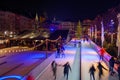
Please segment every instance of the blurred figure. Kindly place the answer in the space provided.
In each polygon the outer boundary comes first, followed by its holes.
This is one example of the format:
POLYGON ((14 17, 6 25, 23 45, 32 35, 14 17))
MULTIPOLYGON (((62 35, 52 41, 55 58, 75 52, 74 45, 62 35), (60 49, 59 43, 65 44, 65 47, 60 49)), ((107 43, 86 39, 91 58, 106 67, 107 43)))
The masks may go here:
POLYGON ((53 73, 54 79, 56 79, 56 77, 57 65, 58 65, 55 61, 55 59, 51 64, 52 69, 53 73))
POLYGON ((56 57, 60 57, 60 50, 61 46, 60 43, 57 43, 56 46, 57 50, 57 54, 56 57))
POLYGON ((90 80, 91 80, 95 80, 95 78, 94 74, 96 70, 95 69, 94 65, 92 63, 92 65, 89 70, 90 76, 90 80), (92 78, 93 78, 94 79, 92 79, 92 78))
POLYGON ((120 80, 120 63, 117 70, 119 79, 120 80))
POLYGON ((35 80, 33 76, 32 75, 28 75, 26 79, 27 80, 35 80))
POLYGON ((71 68, 69 62, 67 62, 63 65, 64 69, 64 78, 66 75, 66 80, 68 80, 69 70, 71 71, 71 68))
POLYGON ((104 48, 101 48, 99 52, 100 52, 100 60, 104 60, 103 57, 104 59, 104 55, 105 51, 104 48))
POLYGON ((115 62, 114 57, 110 57, 112 58, 109 60, 109 67, 110 75, 113 75, 114 74, 113 67, 114 69, 114 64, 115 62))
POLYGON ((62 57, 66 58, 65 57, 65 52, 64 54, 65 49, 63 45, 61 47, 61 53, 62 57))
POLYGON ((77 41, 76 43, 76 39, 75 37, 74 47, 76 47, 77 41))
POLYGON ((100 80, 102 75, 103 75, 103 69, 108 70, 99 62, 98 61, 98 66, 97 67, 99 71, 99 80, 100 80))

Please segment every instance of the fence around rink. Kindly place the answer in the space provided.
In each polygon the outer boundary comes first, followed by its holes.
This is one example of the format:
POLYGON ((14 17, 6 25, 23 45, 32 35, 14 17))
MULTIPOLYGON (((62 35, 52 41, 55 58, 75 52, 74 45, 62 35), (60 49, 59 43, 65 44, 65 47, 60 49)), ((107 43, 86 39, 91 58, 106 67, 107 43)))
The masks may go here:
POLYGON ((43 61, 43 62, 33 69, 22 78, 22 80, 26 80, 26 78, 28 75, 32 75, 33 76, 35 80, 38 80, 39 78, 47 68, 50 63, 55 59, 55 54, 52 54, 52 55, 43 61))
MULTIPOLYGON (((95 51, 99 54, 101 52, 99 52, 101 49, 102 48, 97 45, 92 41, 90 41, 90 44, 95 51)), ((104 54, 104 56, 103 56, 105 60, 109 61, 109 60, 111 57, 112 56, 105 51, 104 54)))

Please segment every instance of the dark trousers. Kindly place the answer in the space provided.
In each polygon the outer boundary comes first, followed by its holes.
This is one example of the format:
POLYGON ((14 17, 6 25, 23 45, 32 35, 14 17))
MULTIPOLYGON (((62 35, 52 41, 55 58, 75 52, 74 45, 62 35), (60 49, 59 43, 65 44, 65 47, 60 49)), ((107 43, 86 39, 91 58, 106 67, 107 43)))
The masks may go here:
POLYGON ((66 75, 66 80, 68 80, 68 74, 70 73, 66 72, 68 73, 64 73, 64 78, 66 75))
POLYGON ((60 57, 60 49, 57 49, 57 57, 60 57))
POLYGON ((90 74, 90 80, 92 80, 93 77, 93 80, 95 80, 94 74, 90 74))
POLYGON ((100 60, 104 60, 102 55, 100 55, 100 60))
POLYGON ((118 73, 119 80, 120 80, 120 73, 118 73))
POLYGON ((56 80, 56 69, 53 69, 53 75, 55 78, 56 80))

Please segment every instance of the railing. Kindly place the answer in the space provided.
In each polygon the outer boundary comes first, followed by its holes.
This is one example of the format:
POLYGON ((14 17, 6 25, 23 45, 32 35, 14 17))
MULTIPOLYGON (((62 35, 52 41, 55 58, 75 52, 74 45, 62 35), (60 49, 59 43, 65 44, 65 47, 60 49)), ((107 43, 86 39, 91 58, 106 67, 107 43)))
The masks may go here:
MULTIPOLYGON (((102 47, 100 47, 97 45, 92 41, 90 41, 90 45, 94 48, 92 49, 96 49, 95 50, 99 55, 99 52, 101 48, 102 47)), ((104 56, 103 56, 105 61, 106 61, 108 65, 109 67, 109 61, 111 57, 112 56, 105 51, 104 56)), ((117 73, 118 64, 115 63, 114 66, 114 71, 117 73)))
POLYGON ((81 64, 82 63, 81 60, 81 53, 82 51, 81 50, 82 46, 80 41, 79 45, 80 49, 80 80, 82 80, 81 68, 82 67, 81 64))
MULTIPOLYGON (((93 49, 95 49, 95 50, 100 56, 100 49, 102 48, 97 45, 92 41, 90 41, 90 44, 93 49)), ((111 57, 112 56, 105 51, 104 54, 104 56, 103 56, 105 60, 109 61, 109 60, 111 57)))
POLYGON ((26 80, 26 78, 27 76, 32 74, 32 75, 35 79, 36 80, 40 79, 39 78, 47 68, 50 63, 55 59, 55 54, 52 54, 51 56, 46 59, 40 64, 33 69, 28 73, 27 72, 26 76, 23 77, 22 80, 26 80))

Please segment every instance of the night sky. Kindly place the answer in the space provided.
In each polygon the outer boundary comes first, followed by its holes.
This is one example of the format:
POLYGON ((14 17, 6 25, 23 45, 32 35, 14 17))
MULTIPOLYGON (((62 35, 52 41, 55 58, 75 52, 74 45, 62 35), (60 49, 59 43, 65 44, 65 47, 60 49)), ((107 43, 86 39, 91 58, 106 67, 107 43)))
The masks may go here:
POLYGON ((89 19, 93 19, 99 14, 103 13, 109 9, 113 7, 118 6, 120 4, 120 0, 0 0, 0 10, 8 11, 23 15, 28 17, 33 18, 34 18, 37 11, 38 15, 43 15, 41 14, 46 13, 49 19, 53 19, 53 17, 56 17, 57 20, 79 20, 77 19, 83 20, 89 18, 89 19))

